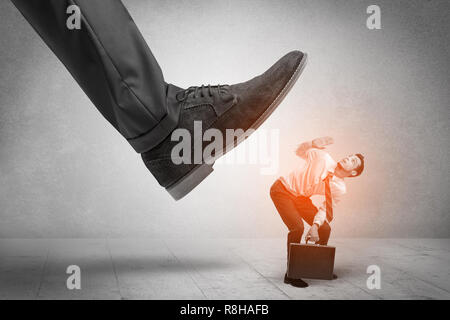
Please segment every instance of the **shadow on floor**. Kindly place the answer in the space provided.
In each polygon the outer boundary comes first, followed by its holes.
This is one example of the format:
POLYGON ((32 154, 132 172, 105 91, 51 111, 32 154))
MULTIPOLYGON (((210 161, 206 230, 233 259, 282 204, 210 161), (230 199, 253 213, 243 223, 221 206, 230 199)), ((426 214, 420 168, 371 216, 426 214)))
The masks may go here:
MULTIPOLYGON (((88 259, 84 258, 74 258, 66 257, 63 259, 50 259, 45 265, 46 272, 49 271, 61 274, 66 274, 66 268, 70 265, 76 265, 80 267, 83 273, 88 275, 103 274, 115 271, 120 274, 129 273, 169 273, 178 273, 206 271, 216 271, 236 268, 236 265, 232 263, 218 260, 197 258, 188 258, 181 261, 174 258, 167 259, 167 256, 152 256, 150 257, 116 257, 112 262, 110 258, 99 258, 93 257, 88 259)), ((21 275, 30 273, 32 271, 36 272, 44 267, 43 261, 37 261, 32 257, 5 257, 0 264, 0 272, 4 274, 11 274, 16 273, 21 275)))

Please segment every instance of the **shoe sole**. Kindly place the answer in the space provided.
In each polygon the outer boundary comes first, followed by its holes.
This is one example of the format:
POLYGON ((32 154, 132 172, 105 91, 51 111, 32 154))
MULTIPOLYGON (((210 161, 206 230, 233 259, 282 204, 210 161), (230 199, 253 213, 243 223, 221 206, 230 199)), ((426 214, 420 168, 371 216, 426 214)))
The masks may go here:
MULTIPOLYGON (((215 155, 214 158, 204 159, 205 163, 197 166, 170 187, 166 188, 167 192, 176 200, 179 200, 190 192, 207 177, 213 172, 213 168, 214 160, 224 155, 229 151, 234 148, 250 136, 252 134, 243 134, 239 136, 238 135, 236 143, 233 142, 225 146, 223 150, 215 155)), ((285 98, 295 84, 302 72, 307 62, 307 55, 305 52, 302 59, 291 77, 278 95, 271 104, 265 111, 252 125, 249 129, 256 130, 264 123, 285 98)))

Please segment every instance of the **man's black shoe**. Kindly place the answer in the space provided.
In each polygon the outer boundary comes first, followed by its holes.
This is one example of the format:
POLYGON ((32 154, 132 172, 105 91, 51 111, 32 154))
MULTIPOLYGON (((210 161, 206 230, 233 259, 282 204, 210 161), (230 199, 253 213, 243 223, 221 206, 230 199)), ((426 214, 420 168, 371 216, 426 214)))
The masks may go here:
POLYGON ((309 286, 306 282, 301 279, 297 279, 289 278, 286 273, 284 277, 284 283, 289 284, 295 287, 304 288, 305 288, 309 286))
POLYGON ((306 63, 306 55, 299 51, 293 51, 283 57, 264 73, 246 82, 233 85, 224 85, 192 87, 186 89, 182 89, 170 84, 168 86, 168 105, 173 115, 178 116, 178 127, 164 141, 154 148, 142 154, 142 158, 145 164, 158 181, 171 195, 175 200, 179 200, 193 189, 214 170, 212 166, 215 160, 247 138, 249 134, 248 129, 257 129, 271 114, 281 102, 295 83, 306 63), (215 147, 205 158, 202 153, 214 138, 209 137, 210 141, 203 141, 203 135, 207 129, 217 129, 222 134, 225 140, 219 150, 215 147), (190 136, 190 142, 191 150, 178 150, 183 136, 187 132, 190 136), (228 129, 236 130, 232 140, 226 139, 228 129), (172 141, 173 134, 177 140, 172 141))

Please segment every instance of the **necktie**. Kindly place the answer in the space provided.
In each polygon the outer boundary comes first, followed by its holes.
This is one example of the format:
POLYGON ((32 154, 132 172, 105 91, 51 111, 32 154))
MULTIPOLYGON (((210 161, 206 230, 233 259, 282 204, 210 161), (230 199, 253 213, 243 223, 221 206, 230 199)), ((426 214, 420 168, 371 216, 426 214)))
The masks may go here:
POLYGON ((332 174, 329 174, 325 179, 325 188, 326 208, 326 217, 329 222, 331 222, 333 218, 333 213, 332 200, 330 186, 330 181, 332 177, 332 174))

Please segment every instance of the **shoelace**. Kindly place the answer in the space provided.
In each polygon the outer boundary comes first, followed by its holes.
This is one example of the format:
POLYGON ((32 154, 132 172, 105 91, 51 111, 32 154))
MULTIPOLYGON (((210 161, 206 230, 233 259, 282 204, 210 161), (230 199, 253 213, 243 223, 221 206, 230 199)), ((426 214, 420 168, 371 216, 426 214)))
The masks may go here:
POLYGON ((192 86, 184 90, 177 93, 176 96, 177 101, 181 102, 187 99, 190 95, 196 99, 200 97, 205 97, 205 95, 212 96, 213 96, 213 90, 214 90, 218 91, 219 95, 222 93, 222 89, 225 89, 225 85, 221 85, 220 84, 212 86, 210 85, 204 86, 205 85, 197 86, 192 86))

